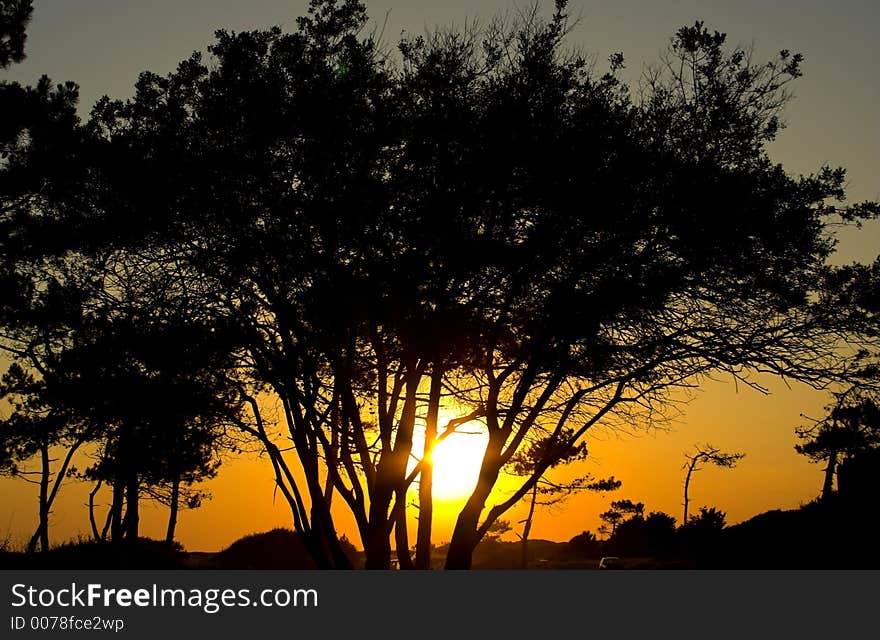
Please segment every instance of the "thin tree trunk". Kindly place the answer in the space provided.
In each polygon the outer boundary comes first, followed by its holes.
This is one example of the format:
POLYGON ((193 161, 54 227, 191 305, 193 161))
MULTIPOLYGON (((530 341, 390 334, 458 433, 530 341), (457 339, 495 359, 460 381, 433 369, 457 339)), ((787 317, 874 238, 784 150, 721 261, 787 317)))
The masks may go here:
POLYGON ((112 508, 108 510, 104 525, 101 532, 101 541, 105 541, 107 540, 113 518, 114 513, 112 508))
POLYGON ((132 480, 132 473, 137 474, 134 462, 135 457, 132 450, 133 426, 124 422, 118 428, 118 438, 116 455, 113 461, 115 473, 114 498, 114 506, 116 510, 112 526, 112 536, 114 544, 120 554, 122 564, 126 564, 123 547, 132 545, 137 541, 131 540, 129 534, 133 524, 133 520, 137 518, 137 496, 132 494, 131 490, 135 484, 132 480))
POLYGON ((399 569, 404 570, 411 570, 415 568, 409 549, 408 534, 406 519, 406 496, 404 491, 402 495, 399 491, 396 499, 403 502, 403 507, 398 512, 395 521, 395 539, 399 569))
POLYGON ((821 500, 828 500, 831 496, 833 492, 833 487, 834 477, 836 470, 838 458, 838 450, 833 450, 828 459, 828 463, 825 469, 824 479, 821 496, 821 500))
POLYGON ((172 482, 171 495, 169 509, 169 516, 166 535, 166 544, 170 545, 174 542, 179 506, 180 480, 180 475, 176 474, 172 482))
POLYGON ((412 435, 415 419, 417 395, 420 374, 410 372, 407 377, 405 399, 392 450, 384 452, 377 469, 374 487, 370 500, 368 534, 363 541, 366 558, 365 568, 381 570, 390 568, 391 548, 390 540, 391 526, 389 510, 394 495, 405 495, 406 487, 406 468, 412 449, 412 435))
POLYGON ((521 535, 521 568, 528 569, 528 542, 533 520, 536 504, 538 484, 536 483, 532 489, 529 511, 524 523, 523 531, 521 535))
POLYGON ((117 545, 121 544, 123 537, 123 518, 122 518, 125 496, 125 485, 121 473, 118 473, 114 479, 112 501, 110 510, 111 522, 111 526, 110 530, 111 540, 117 545))
MULTIPOLYGON (((331 419, 331 436, 330 451, 327 452, 326 458, 329 465, 331 459, 338 460, 340 448, 340 436, 338 402, 338 392, 334 391, 334 395, 333 404, 334 408, 331 419)), ((324 495, 324 499, 328 509, 332 509, 332 504, 334 492, 333 474, 328 471, 325 480, 324 495)))
POLYGON ((125 516, 123 522, 124 536, 131 548, 136 544, 139 532, 139 480, 136 472, 129 472, 127 478, 125 490, 126 496, 126 505, 125 516))
POLYGON ((94 488, 89 492, 89 518, 93 536, 96 541, 100 541, 103 539, 103 535, 99 532, 95 516, 95 498, 101 487, 104 479, 99 479, 94 488))
POLYGON ((39 542, 42 553, 47 553, 49 549, 48 527, 49 511, 49 498, 50 464, 48 446, 44 444, 40 446, 41 473, 39 487, 39 519, 38 526, 28 544, 28 553, 34 553, 39 542))
POLYGON ((324 547, 312 529, 309 514, 305 508, 302 495, 286 461, 276 445, 269 440, 258 404, 255 398, 242 391, 242 397, 250 405, 257 426, 256 430, 244 425, 239 425, 245 432, 256 436, 263 444, 272 464, 275 475, 276 485, 281 491, 290 507, 295 531, 300 536, 310 555, 319 569, 332 569, 332 561, 327 555, 324 547))
POLYGON ((37 537, 39 537, 42 550, 48 551, 49 544, 48 531, 51 508, 69 469, 73 456, 79 447, 85 440, 80 438, 70 446, 55 476, 55 480, 51 484, 51 491, 49 487, 51 478, 51 461, 48 446, 41 447, 41 459, 42 465, 40 487, 40 523, 31 544, 35 546, 37 537))
POLYGON ((443 370, 438 367, 433 371, 431 380, 425 430, 423 454, 423 466, 419 476, 419 513, 416 552, 416 569, 431 569, 431 541, 433 510, 433 452, 438 429, 439 406, 441 397, 443 370))
POLYGON ((683 508, 683 515, 682 526, 686 526, 688 522, 689 491, 689 486, 692 474, 696 466, 698 460, 698 456, 695 456, 691 461, 686 476, 684 485, 683 508))
POLYGON ((47 553, 49 550, 49 524, 50 502, 49 496, 50 466, 50 462, 48 446, 43 446, 41 449, 42 469, 40 491, 40 544, 42 553, 47 553))
POLYGON ((293 409, 295 405, 286 394, 282 398, 288 429, 302 466, 311 503, 310 514, 310 529, 304 540, 319 569, 353 569, 351 561, 344 552, 338 538, 320 480, 319 463, 315 442, 308 439, 305 435, 308 431, 304 416, 293 409))

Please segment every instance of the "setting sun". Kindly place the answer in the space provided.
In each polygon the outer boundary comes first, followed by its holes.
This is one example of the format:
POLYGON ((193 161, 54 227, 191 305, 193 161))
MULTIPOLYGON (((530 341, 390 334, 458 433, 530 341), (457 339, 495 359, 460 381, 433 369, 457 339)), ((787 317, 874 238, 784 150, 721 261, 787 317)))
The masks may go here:
MULTIPOLYGON (((485 428, 481 423, 474 421, 459 426, 454 433, 444 439, 434 450, 433 495, 436 501, 453 501, 465 498, 475 486, 487 440, 485 428)), ((459 415, 455 410, 446 408, 440 410, 439 427, 441 431, 446 423, 459 415)), ((424 435, 423 427, 414 434, 413 452, 418 456, 423 449, 424 435)), ((410 465, 410 470, 417 464, 414 459, 410 465)))

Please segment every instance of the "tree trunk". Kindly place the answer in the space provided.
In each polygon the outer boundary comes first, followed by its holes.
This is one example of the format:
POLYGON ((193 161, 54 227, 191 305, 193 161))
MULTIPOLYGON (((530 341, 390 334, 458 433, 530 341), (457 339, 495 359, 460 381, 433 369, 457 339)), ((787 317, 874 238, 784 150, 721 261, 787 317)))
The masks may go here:
POLYGON ((385 467, 386 461, 380 461, 377 471, 375 484, 369 507, 368 522, 366 529, 366 535, 363 540, 365 556, 365 570, 384 570, 390 568, 391 552, 390 532, 388 524, 388 516, 392 492, 385 467))
POLYGON ((528 542, 536 504, 538 484, 536 482, 532 489, 529 511, 524 523, 523 531, 521 535, 521 569, 528 569, 528 542))
POLYGON ((179 474, 176 474, 172 482, 169 510, 169 516, 166 534, 166 544, 170 545, 174 542, 179 506, 180 480, 179 474))
POLYGON ((339 541, 328 506, 325 502, 319 501, 318 505, 313 505, 312 512, 312 527, 318 536, 327 556, 330 560, 332 569, 348 570, 353 568, 351 561, 344 552, 339 541))
POLYGON ((101 541, 107 541, 114 513, 112 509, 108 509, 104 525, 101 532, 101 541))
MULTIPOLYGON (((407 377, 405 399, 393 446, 390 451, 384 451, 377 467, 375 480, 370 502, 367 530, 369 535, 363 540, 366 559, 365 569, 390 569, 391 549, 390 537, 391 525, 389 512, 393 495, 402 496, 405 501, 406 483, 406 471, 412 448, 412 436, 415 420, 417 396, 420 374, 411 372, 407 377)), ((405 502, 402 509, 405 513, 405 502)))
POLYGON ((376 522, 371 519, 367 529, 368 533, 363 541, 365 554, 365 569, 370 570, 385 570, 390 568, 391 554, 391 546, 389 534, 387 526, 384 522, 376 522))
POLYGON ((125 485, 121 473, 117 473, 117 475, 114 479, 112 501, 110 510, 111 518, 111 527, 110 531, 111 539, 116 545, 121 544, 123 537, 123 521, 122 517, 125 497, 125 485))
POLYGON ((387 462, 383 467, 389 486, 393 487, 395 496, 400 497, 405 512, 405 498, 408 487, 406 483, 407 469, 412 451, 412 439, 415 425, 417 405, 417 394, 421 378, 420 374, 411 372, 407 377, 405 398, 403 407, 394 440, 393 448, 387 458, 387 462))
POLYGON ((289 431, 302 466, 311 503, 309 531, 304 538, 307 548, 320 569, 353 569, 351 561, 342 549, 334 527, 324 489, 321 483, 317 451, 315 442, 306 437, 307 430, 304 417, 292 409, 296 404, 290 401, 289 396, 296 397, 296 392, 289 394, 282 387, 285 413, 289 431))
POLYGON ((80 445, 84 442, 84 438, 80 438, 69 448, 56 474, 50 490, 51 470, 51 461, 48 445, 41 446, 40 450, 41 460, 41 472, 39 501, 40 505, 39 510, 40 517, 39 524, 28 546, 29 552, 34 552, 38 538, 43 553, 49 550, 49 516, 56 497, 66 476, 73 456, 80 445))
POLYGON ((479 542, 477 530, 479 515, 484 507, 473 505, 469 501, 459 514, 450 544, 445 564, 445 570, 465 570, 471 568, 473 552, 479 542))
POLYGON ((445 569, 470 569, 472 564, 472 554, 482 537, 479 533, 479 519, 500 470, 500 455, 501 443, 493 443, 493 439, 490 435, 490 439, 476 488, 459 514, 452 536, 445 565, 445 569))
POLYGON ((50 505, 49 498, 50 462, 48 446, 41 447, 42 469, 40 491, 40 544, 42 553, 47 553, 49 550, 49 515, 50 505))
POLYGON ((38 526, 28 544, 28 553, 34 553, 38 542, 42 553, 47 553, 49 549, 48 527, 49 525, 49 498, 50 464, 48 446, 44 444, 40 448, 41 470, 39 489, 39 521, 38 526))
POLYGON ((399 510, 395 520, 395 544, 397 552, 399 570, 411 570, 415 568, 409 549, 408 534, 406 518, 406 507, 405 503, 406 499, 405 491, 398 493, 396 499, 402 502, 403 508, 399 510))
POLYGON ((103 479, 99 479, 94 488, 89 492, 89 518, 93 536, 96 541, 101 541, 103 538, 101 533, 99 532, 95 516, 95 498, 103 483, 103 479))
POLYGON ((427 413, 423 453, 423 466, 419 476, 419 513, 416 550, 416 568, 424 570, 431 568, 431 541, 433 510, 433 463, 432 459, 438 428, 439 407, 442 388, 442 382, 443 370, 436 367, 432 374, 427 413))
POLYGON ((126 503, 125 516, 123 522, 124 536, 131 548, 136 544, 139 532, 139 480, 136 472, 130 471, 127 475, 125 491, 126 495, 126 503))
POLYGON ((689 491, 689 486, 692 474, 696 466, 698 459, 696 456, 691 461, 686 476, 684 485, 683 506, 683 515, 682 526, 686 526, 688 522, 689 491))
POLYGON ((310 556, 315 563, 317 568, 323 570, 333 569, 333 563, 329 554, 328 547, 322 539, 320 533, 311 528, 301 531, 297 530, 310 556))
POLYGON ((824 479, 821 496, 821 500, 828 500, 831 496, 833 492, 833 484, 838 458, 838 450, 833 450, 829 456, 827 465, 825 469, 824 479))

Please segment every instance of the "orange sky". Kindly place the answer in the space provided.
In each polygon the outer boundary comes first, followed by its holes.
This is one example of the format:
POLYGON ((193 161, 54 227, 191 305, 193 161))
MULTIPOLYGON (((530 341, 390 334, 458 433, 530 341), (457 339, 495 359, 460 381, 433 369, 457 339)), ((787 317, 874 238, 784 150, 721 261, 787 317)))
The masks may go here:
MULTIPOLYGON (((585 529, 595 530, 599 523, 597 517, 613 499, 627 498, 645 503, 647 511, 662 510, 681 520, 684 453, 696 443, 709 442, 725 450, 745 451, 746 457, 734 471, 708 467, 694 476, 690 493, 692 512, 704 504, 726 510, 730 525, 772 508, 793 508, 816 497, 822 481, 821 468, 794 452, 794 427, 803 422, 800 412, 817 417, 828 395, 799 386, 789 390, 780 381, 771 381, 771 396, 721 381, 707 384, 683 410, 682 416, 665 430, 628 434, 597 430, 589 440, 590 459, 580 466, 555 472, 558 479, 589 471, 599 477, 613 475, 624 483, 620 490, 607 494, 584 494, 572 497, 563 506, 537 511, 531 537, 565 541, 585 529)), ((190 550, 218 550, 245 534, 291 525, 287 504, 280 495, 273 501, 272 467, 256 456, 244 455, 226 462, 217 478, 202 485, 215 496, 200 509, 180 514, 177 538, 190 550)), ((0 534, 20 546, 36 524, 36 487, 13 479, 1 479, 0 490, 4 496, 0 534)), ((54 542, 90 533, 86 509, 88 486, 71 480, 64 487, 53 514, 51 534, 54 542)), ((448 541, 459 501, 447 496, 437 498, 434 541, 448 541)), ((162 539, 168 511, 147 502, 142 511, 142 534, 162 539)), ((337 509, 340 530, 360 546, 356 529, 344 509, 337 509)), ((524 517, 524 504, 504 516, 518 529, 517 522, 524 517)), ((465 486, 461 482, 440 478, 436 483, 452 491, 465 486)), ((475 447, 479 447, 479 436, 463 435, 475 447)))

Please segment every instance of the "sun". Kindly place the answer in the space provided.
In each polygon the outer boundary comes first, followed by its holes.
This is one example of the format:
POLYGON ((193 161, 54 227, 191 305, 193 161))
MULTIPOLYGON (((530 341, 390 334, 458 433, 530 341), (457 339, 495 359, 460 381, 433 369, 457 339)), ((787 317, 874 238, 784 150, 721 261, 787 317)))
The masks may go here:
MULTIPOLYGON (((488 440, 488 435, 483 424, 476 422, 469 422, 458 427, 456 431, 436 446, 433 455, 433 498, 438 501, 454 501, 462 499, 469 495, 476 485, 483 456, 488 440)), ((423 449, 424 437, 424 426, 416 430, 413 439, 413 453, 419 457, 423 449)), ((446 423, 460 414, 453 409, 442 408, 440 412, 438 423, 441 431, 446 423)), ((416 464, 413 460, 411 468, 416 464)))

